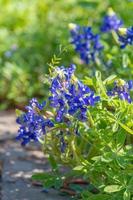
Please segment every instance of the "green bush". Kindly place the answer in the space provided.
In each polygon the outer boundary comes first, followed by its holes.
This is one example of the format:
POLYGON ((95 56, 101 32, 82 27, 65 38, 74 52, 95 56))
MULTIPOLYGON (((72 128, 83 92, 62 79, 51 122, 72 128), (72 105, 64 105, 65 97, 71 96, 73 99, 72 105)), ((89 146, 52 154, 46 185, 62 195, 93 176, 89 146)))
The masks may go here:
MULTIPOLYGON (((107 9, 110 5, 115 11, 124 21, 127 26, 132 23, 133 13, 132 11, 133 7, 133 2, 126 0, 115 0, 107 0, 103 2, 99 0, 69 0, 65 2, 62 0, 57 1, 51 0, 33 0, 29 1, 25 0, 21 1, 1 0, 0 3, 1 7, 0 18, 0 46, 1 44, 0 53, 0 96, 1 108, 9 107, 14 105, 26 103, 28 99, 34 96, 42 97, 47 96, 47 89, 43 83, 45 80, 45 75, 48 71, 48 63, 54 53, 59 51, 59 45, 67 46, 69 53, 66 52, 62 57, 64 65, 75 61, 76 64, 80 64, 78 56, 74 56, 73 48, 68 44, 69 38, 68 23, 72 22, 84 25, 88 24, 94 26, 94 30, 98 31, 103 16, 106 12, 107 9)), ((119 47, 115 49, 112 49, 111 55, 108 55, 109 58, 117 53, 118 55, 113 61, 114 65, 113 68, 103 71, 106 75, 111 73, 112 71, 125 77, 127 73, 133 73, 131 69, 132 65, 131 61, 126 62, 129 58, 125 58, 123 52, 123 57, 119 56, 119 47)), ((92 68, 94 66, 86 66, 85 71, 92 68)), ((80 74, 82 67, 78 67, 78 73, 80 74)), ((111 47, 107 47, 107 49, 111 47)))

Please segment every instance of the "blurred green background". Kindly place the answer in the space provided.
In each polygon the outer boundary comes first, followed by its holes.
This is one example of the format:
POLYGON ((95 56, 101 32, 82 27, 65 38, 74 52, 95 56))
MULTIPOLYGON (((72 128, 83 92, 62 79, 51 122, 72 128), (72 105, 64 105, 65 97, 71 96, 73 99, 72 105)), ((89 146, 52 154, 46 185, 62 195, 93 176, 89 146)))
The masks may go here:
MULTIPOLYGON (((24 105, 32 97, 45 98, 47 95, 47 89, 43 82, 45 74, 48 72, 48 64, 50 61, 53 54, 58 54, 59 45, 67 46, 68 50, 62 57, 62 64, 67 65, 73 62, 79 65, 78 57, 69 43, 69 34, 68 25, 70 22, 77 23, 81 25, 85 25, 89 24, 94 26, 94 30, 98 31, 103 17, 106 12, 108 7, 111 6, 117 14, 118 16, 122 18, 126 26, 132 25, 133 17, 133 2, 126 0, 66 0, 68 1, 60 0, 17 0, 0 0, 0 109, 13 108, 18 105, 24 105)), ((123 70, 120 68, 123 64, 122 62, 123 58, 114 59, 114 67, 108 70, 108 73, 117 73, 121 75, 125 73, 125 66, 124 66, 123 70)), ((126 67, 126 73, 129 67, 132 75, 132 64, 124 58, 124 64, 126 67)), ((113 57, 113 54, 119 54, 119 49, 117 48, 112 51, 112 55, 107 55, 113 57)), ((78 70, 79 74, 82 68, 79 67, 78 70)), ((108 50, 111 47, 107 47, 108 50)))

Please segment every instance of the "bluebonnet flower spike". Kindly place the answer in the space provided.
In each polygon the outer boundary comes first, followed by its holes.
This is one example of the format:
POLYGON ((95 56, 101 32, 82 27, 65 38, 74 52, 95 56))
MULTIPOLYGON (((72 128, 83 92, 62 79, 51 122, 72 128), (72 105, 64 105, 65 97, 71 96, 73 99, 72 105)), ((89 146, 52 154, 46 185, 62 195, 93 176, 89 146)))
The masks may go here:
POLYGON ((101 31, 104 32, 109 32, 113 30, 116 31, 121 27, 122 27, 123 23, 122 20, 120 20, 112 9, 113 8, 109 8, 108 11, 107 15, 104 16, 103 23, 101 27, 101 31))
POLYGON ((69 68, 61 67, 56 70, 56 76, 52 79, 50 91, 51 91, 51 95, 49 98, 51 106, 55 108, 56 110, 56 120, 57 122, 61 122, 65 120, 66 115, 76 116, 79 120, 83 121, 87 119, 87 107, 90 106, 94 106, 96 102, 100 101, 100 97, 96 97, 94 93, 89 87, 85 85, 81 82, 74 76, 75 66, 76 65, 71 65, 69 68))
POLYGON ((87 26, 82 26, 84 27, 74 24, 70 23, 69 26, 71 37, 71 42, 74 46, 76 52, 79 53, 81 59, 84 63, 88 64, 95 61, 97 56, 99 56, 100 52, 103 48, 103 46, 100 41, 100 37, 97 33, 96 36, 92 31, 91 27, 87 26))
POLYGON ((37 100, 34 98, 30 101, 29 106, 26 107, 27 111, 28 112, 24 113, 18 117, 16 121, 20 126, 19 130, 18 131, 18 135, 16 138, 17 140, 21 140, 23 142, 20 144, 25 145, 31 141, 38 141, 40 137, 44 134, 46 134, 46 128, 49 127, 49 128, 54 126, 53 122, 49 119, 45 118, 40 114, 38 113, 44 108, 45 104, 45 102, 44 102, 41 104, 39 104, 37 100))
POLYGON ((127 82, 124 81, 120 79, 114 82, 114 88, 110 91, 108 91, 108 95, 111 96, 118 96, 120 99, 125 100, 129 103, 133 102, 132 101, 132 99, 130 95, 130 90, 132 90, 133 88, 133 81, 131 80, 127 82))

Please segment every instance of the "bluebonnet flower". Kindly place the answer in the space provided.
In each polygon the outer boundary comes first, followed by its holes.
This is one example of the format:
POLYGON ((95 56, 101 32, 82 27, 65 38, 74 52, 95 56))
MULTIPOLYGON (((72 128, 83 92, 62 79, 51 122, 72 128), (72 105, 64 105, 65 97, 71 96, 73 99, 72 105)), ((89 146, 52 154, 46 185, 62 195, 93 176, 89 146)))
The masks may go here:
POLYGON ((108 91, 108 95, 111 96, 118 96, 120 99, 125 100, 129 103, 133 102, 132 101, 132 99, 130 95, 130 92, 133 88, 133 81, 131 80, 127 82, 124 81, 120 79, 120 80, 115 81, 114 84, 114 88, 110 91, 108 91))
POLYGON ((113 30, 116 31, 121 27, 122 27, 123 23, 122 20, 120 20, 112 9, 110 8, 108 11, 107 15, 104 16, 103 23, 101 27, 101 31, 104 32, 109 32, 113 30))
POLYGON ((29 111, 33 111, 37 110, 42 111, 44 108, 46 104, 46 102, 45 101, 40 104, 37 100, 36 98, 32 98, 30 101, 29 106, 26 106, 26 109, 29 111))
POLYGON ((74 76, 75 67, 76 66, 72 65, 68 68, 63 68, 65 67, 58 68, 56 72, 58 72, 56 76, 52 79, 51 88, 50 87, 51 92, 51 96, 49 98, 52 107, 56 108, 56 121, 60 122, 64 121, 65 116, 69 115, 73 116, 75 115, 79 120, 83 121, 87 119, 87 107, 90 106, 94 106, 96 102, 100 101, 100 96, 95 96, 93 91, 87 86, 85 85, 81 82, 74 76))
POLYGON ((27 112, 19 116, 16 121, 20 126, 19 130, 18 131, 18 135, 16 138, 17 140, 21 140, 23 142, 20 144, 25 145, 31 141, 31 140, 38 141, 41 136, 46 133, 46 129, 47 127, 49 128, 54 126, 53 122, 49 119, 46 119, 38 112, 42 111, 45 105, 45 102, 44 102, 41 104, 39 104, 37 100, 35 98, 30 101, 29 106, 26 107, 27 112))
POLYGON ((72 24, 69 24, 70 31, 71 37, 71 43, 74 45, 75 49, 76 52, 79 53, 81 59, 84 63, 89 64, 91 60, 92 61, 94 62, 96 58, 99 54, 100 52, 103 48, 103 46, 100 41, 100 37, 97 33, 96 36, 92 31, 91 27, 87 26, 84 26, 82 27, 78 25, 74 24, 70 23, 72 24))
POLYGON ((124 48, 128 45, 133 45, 133 25, 132 27, 126 28, 120 28, 118 31, 119 40, 121 45, 121 48, 124 48))

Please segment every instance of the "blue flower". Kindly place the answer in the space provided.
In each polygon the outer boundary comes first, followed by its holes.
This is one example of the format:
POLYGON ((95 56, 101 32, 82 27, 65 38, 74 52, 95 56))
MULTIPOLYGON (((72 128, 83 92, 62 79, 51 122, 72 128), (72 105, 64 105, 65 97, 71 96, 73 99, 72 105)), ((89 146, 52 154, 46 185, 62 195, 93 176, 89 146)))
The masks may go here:
POLYGON ((51 95, 49 98, 51 106, 55 108, 56 110, 56 122, 60 122, 64 121, 65 116, 69 115, 77 117, 79 120, 83 121, 87 119, 87 107, 90 106, 94 106, 96 102, 100 101, 100 96, 95 96, 94 92, 87 86, 85 85, 81 82, 74 76, 75 67, 76 66, 72 65, 68 68, 63 68, 65 67, 58 68, 58 72, 56 76, 52 80, 50 91, 51 91, 51 95))
POLYGON ((118 31, 119 40, 121 45, 121 48, 124 48, 128 45, 133 45, 133 26, 126 29, 127 28, 120 28, 118 31))
POLYGON ((100 37, 97 33, 96 36, 92 31, 91 27, 87 26, 84 26, 82 27, 75 24, 71 24, 69 25, 70 29, 71 39, 71 43, 74 45, 75 49, 76 52, 79 53, 81 59, 84 63, 88 64, 92 61, 94 62, 102 49, 103 49, 103 46, 100 41, 100 37))
POLYGON ((120 79, 120 80, 115 81, 114 84, 114 88, 110 91, 108 91, 108 95, 111 96, 118 96, 120 99, 125 100, 129 103, 133 102, 132 101, 132 99, 130 95, 130 90, 133 90, 133 81, 131 80, 127 82, 124 81, 120 79))
POLYGON ((122 20, 120 20, 112 9, 109 9, 108 14, 104 17, 102 26, 101 27, 101 31, 104 32, 109 32, 113 30, 116 31, 121 27, 122 27, 123 23, 122 20))
POLYGON ((71 84, 69 88, 67 93, 65 95, 67 101, 68 107, 69 105, 68 113, 71 115, 76 115, 82 121, 86 120, 87 118, 86 113, 87 115, 87 106, 94 106, 96 102, 100 100, 100 97, 96 97, 94 96, 94 92, 90 90, 90 88, 82 83, 83 82, 78 81, 75 85, 73 84, 71 84))
POLYGON ((21 140, 22 141, 21 143, 22 145, 26 145, 28 143, 32 140, 33 141, 38 141, 41 136, 46 133, 46 129, 47 127, 49 128, 54 126, 53 122, 51 120, 47 119, 46 119, 38 112, 42 111, 45 105, 45 102, 44 102, 41 104, 40 105, 36 99, 32 99, 29 104, 30 105, 26 107, 27 111, 28 112, 24 113, 18 117, 16 121, 20 126, 19 130, 18 131, 18 135, 16 138, 17 140, 21 140))
POLYGON ((37 100, 36 98, 32 98, 29 103, 29 107, 28 105, 26 108, 29 112, 30 110, 33 111, 36 109, 40 110, 39 111, 43 110, 44 106, 45 108, 46 102, 45 101, 40 104, 37 100))

